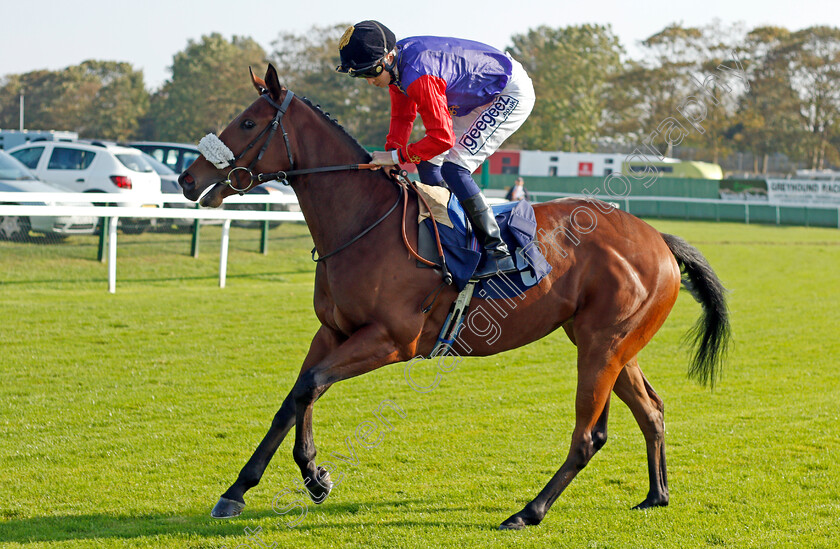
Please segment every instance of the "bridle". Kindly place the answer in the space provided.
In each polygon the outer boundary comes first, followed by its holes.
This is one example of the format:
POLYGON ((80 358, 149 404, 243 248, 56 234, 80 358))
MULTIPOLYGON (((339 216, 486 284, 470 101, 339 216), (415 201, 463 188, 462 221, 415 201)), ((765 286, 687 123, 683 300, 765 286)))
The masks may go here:
POLYGON ((287 90, 286 96, 281 104, 273 100, 266 91, 259 96, 266 100, 276 111, 274 118, 240 153, 229 160, 227 167, 231 167, 226 180, 221 183, 226 184, 241 195, 248 191, 256 185, 270 181, 279 181, 285 185, 289 184, 288 178, 295 176, 328 172, 369 169, 376 168, 374 164, 352 164, 301 169, 294 169, 294 161, 287 132, 283 125, 283 118, 295 95, 291 90, 287 90), (263 157, 269 145, 279 129, 283 137, 289 165, 289 170, 254 174, 253 170, 263 157), (236 165, 241 159, 265 137, 265 139, 257 155, 247 167, 236 165), (244 187, 237 186, 236 172, 246 172, 248 179, 248 185, 244 187))
MULTIPOLYGON (((290 185, 288 179, 293 176, 330 172, 374 169, 380 166, 372 164, 351 164, 301 169, 294 169, 294 161, 287 132, 283 125, 282 120, 295 95, 291 90, 287 90, 284 100, 279 104, 270 97, 267 90, 259 95, 277 110, 274 118, 238 155, 234 155, 226 145, 213 134, 206 136, 212 139, 208 146, 213 149, 212 160, 199 142, 199 148, 206 159, 219 168, 227 167, 231 168, 225 181, 220 183, 226 184, 241 195, 251 189, 254 185, 270 181, 279 181, 286 185, 290 185), (282 132, 289 164, 289 170, 253 174, 254 169, 261 160, 278 129, 282 132), (241 159, 265 137, 265 139, 257 155, 247 167, 236 165, 241 159), (248 175, 248 187, 237 187, 235 175, 240 170, 248 175)), ((405 229, 408 187, 414 189, 419 200, 426 201, 403 171, 389 174, 391 179, 399 188, 397 200, 383 215, 349 241, 329 253, 316 257, 317 249, 312 248, 312 260, 318 263, 342 251, 356 242, 389 217, 402 201, 403 211, 402 234, 404 244, 412 256, 420 262, 441 270, 445 284, 452 284, 452 277, 447 268, 437 227, 430 206, 425 205, 433 222, 434 232, 440 263, 435 263, 424 258, 411 248, 405 229)))
POLYGON ((281 129, 288 157, 290 169, 294 167, 288 135, 282 124, 282 120, 295 94, 289 89, 283 102, 278 105, 266 92, 259 95, 268 101, 276 110, 273 120, 237 155, 230 162, 231 169, 225 182, 233 189, 241 194, 251 189, 254 185, 271 179, 262 179, 263 174, 253 175, 253 169, 261 160, 279 127, 281 129), (267 134, 267 136, 258 154, 251 162, 247 168, 235 165, 267 134), (248 186, 244 188, 237 187, 234 183, 235 179, 234 175, 238 171, 245 171, 248 176, 248 186))

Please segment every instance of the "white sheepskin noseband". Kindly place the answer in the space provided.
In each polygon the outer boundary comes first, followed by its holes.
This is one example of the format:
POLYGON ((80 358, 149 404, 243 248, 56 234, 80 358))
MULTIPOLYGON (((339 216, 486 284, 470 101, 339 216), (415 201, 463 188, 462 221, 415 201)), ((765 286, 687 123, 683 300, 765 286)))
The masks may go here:
POLYGON ((210 133, 201 139, 198 145, 199 152, 210 162, 217 168, 222 169, 229 167, 236 157, 231 150, 214 134, 210 133))

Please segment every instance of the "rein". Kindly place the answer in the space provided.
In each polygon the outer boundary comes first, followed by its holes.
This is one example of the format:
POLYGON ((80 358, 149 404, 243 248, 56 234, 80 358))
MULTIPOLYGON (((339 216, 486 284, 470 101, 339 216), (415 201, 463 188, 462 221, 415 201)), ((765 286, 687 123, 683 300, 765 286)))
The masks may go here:
POLYGON ((327 254, 316 258, 317 248, 315 247, 311 250, 312 260, 317 263, 321 262, 332 256, 337 254, 356 242, 381 223, 395 210, 405 195, 405 191, 399 193, 396 201, 386 213, 356 236, 338 248, 327 254))
POLYGON ((404 246, 413 258, 426 265, 442 271, 443 280, 446 285, 452 284, 452 277, 447 268, 437 224, 431 208, 423 196, 417 189, 413 181, 409 180, 404 170, 393 170, 390 175, 400 190, 397 200, 388 211, 371 225, 352 239, 330 253, 316 258, 317 250, 314 246, 311 252, 313 261, 320 262, 342 251, 360 239, 382 222, 395 210, 401 201, 403 202, 401 229, 401 234, 404 246), (435 241, 440 263, 436 263, 426 259, 413 249, 408 239, 406 231, 407 219, 408 189, 413 190, 419 201, 422 201, 426 208, 432 221, 432 226, 434 231, 435 241))
POLYGON ((300 175, 340 171, 372 170, 378 167, 378 165, 372 164, 348 164, 346 165, 341 165, 320 167, 307 169, 303 169, 263 173, 252 175, 252 179, 258 183, 262 183, 270 181, 279 181, 288 186, 288 177, 300 175))
MULTIPOLYGON (((286 95, 281 105, 274 101, 267 92, 260 95, 276 109, 276 114, 272 120, 238 155, 234 155, 226 145, 214 135, 209 135, 205 139, 213 137, 207 145, 214 153, 202 155, 219 168, 230 167, 227 179, 223 182, 242 195, 255 185, 271 181, 279 181, 285 185, 289 185, 288 179, 295 176, 343 171, 371 170, 379 167, 378 165, 361 163, 300 169, 295 169, 288 135, 283 125, 282 119, 292 101, 295 93, 288 89, 286 95), (265 153, 279 127, 285 143, 290 169, 275 172, 253 173, 254 169, 265 153), (256 157, 247 167, 236 165, 264 136, 265 140, 256 157), (248 179, 247 187, 237 187, 236 172, 246 172, 248 179)), ((336 249, 324 255, 317 257, 317 249, 313 247, 311 254, 314 262, 322 262, 347 248, 362 238, 391 215, 402 200, 403 204, 403 213, 401 230, 403 242, 412 257, 424 264, 441 270, 445 284, 452 284, 452 276, 447 269, 437 225, 430 207, 411 181, 407 177, 405 171, 393 170, 390 176, 400 190, 396 201, 382 216, 350 240, 336 249), (411 247, 406 234, 407 196, 410 187, 425 205, 433 222, 437 250, 440 260, 439 264, 424 258, 411 247)), ((198 147, 202 150, 202 142, 198 147)))

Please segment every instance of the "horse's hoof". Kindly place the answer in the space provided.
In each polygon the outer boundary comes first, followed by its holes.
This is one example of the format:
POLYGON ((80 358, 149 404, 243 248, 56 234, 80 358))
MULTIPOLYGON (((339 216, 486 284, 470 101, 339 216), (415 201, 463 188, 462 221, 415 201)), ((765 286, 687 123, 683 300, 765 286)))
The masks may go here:
POLYGON ((541 519, 530 515, 523 511, 513 515, 503 522, 498 528, 500 530, 520 530, 530 525, 536 525, 540 523, 541 519))
POLYGON ((513 515, 501 524, 499 525, 498 530, 519 530, 524 529, 526 525, 524 521, 519 517, 517 515, 513 515))
POLYGON ((221 497, 211 512, 211 517, 221 519, 233 518, 240 515, 245 506, 245 502, 240 502, 223 497, 221 497))
POLYGON ((313 502, 319 504, 323 502, 331 492, 334 485, 327 470, 319 466, 315 476, 311 481, 306 483, 306 487, 313 502))
POLYGON ((666 497, 661 497, 655 498, 647 497, 644 501, 632 508, 632 510, 642 510, 657 507, 666 507, 669 503, 669 499, 666 497))

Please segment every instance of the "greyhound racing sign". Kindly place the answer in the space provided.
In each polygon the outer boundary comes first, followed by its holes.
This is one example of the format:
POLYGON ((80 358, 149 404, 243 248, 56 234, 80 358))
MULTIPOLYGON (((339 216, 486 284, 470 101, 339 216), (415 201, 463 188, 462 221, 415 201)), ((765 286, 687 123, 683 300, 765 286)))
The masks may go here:
POLYGON ((767 179, 768 202, 773 203, 796 203, 830 205, 840 205, 840 181, 832 180, 796 179, 767 179))

